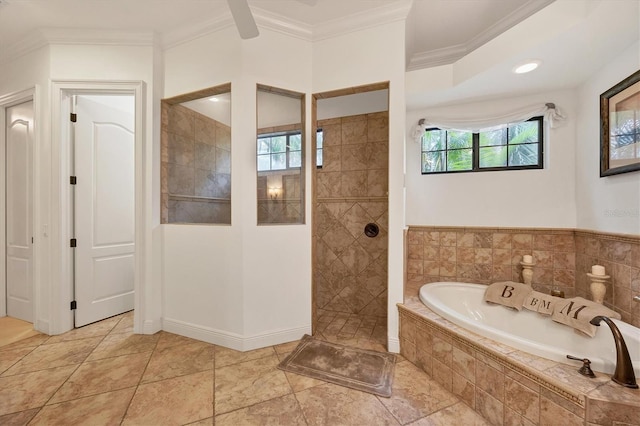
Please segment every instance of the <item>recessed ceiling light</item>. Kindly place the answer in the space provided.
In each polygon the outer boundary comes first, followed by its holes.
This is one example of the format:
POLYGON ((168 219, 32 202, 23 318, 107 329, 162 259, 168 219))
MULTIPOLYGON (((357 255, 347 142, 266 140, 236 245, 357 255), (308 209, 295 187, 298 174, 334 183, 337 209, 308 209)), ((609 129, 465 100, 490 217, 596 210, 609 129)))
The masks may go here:
POLYGON ((512 71, 517 74, 522 74, 530 72, 536 69, 541 63, 541 61, 537 60, 532 60, 521 64, 514 67, 512 71))
POLYGON ((214 102, 219 102, 219 98, 216 97, 212 97, 208 99, 209 101, 214 102))

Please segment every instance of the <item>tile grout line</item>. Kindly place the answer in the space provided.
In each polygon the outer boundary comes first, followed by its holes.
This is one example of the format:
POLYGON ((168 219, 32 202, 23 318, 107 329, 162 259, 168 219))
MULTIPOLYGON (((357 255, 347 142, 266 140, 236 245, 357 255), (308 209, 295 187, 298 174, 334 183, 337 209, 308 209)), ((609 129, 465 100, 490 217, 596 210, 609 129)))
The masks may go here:
MULTIPOLYGON (((390 414, 392 418, 396 421, 398 425, 403 425, 403 424, 388 408, 380 399, 381 397, 377 395, 373 395, 378 403, 382 406, 384 410, 390 414)), ((420 419, 417 419, 413 421, 416 421, 420 419)))
MULTIPOLYGON (((307 425, 309 425, 310 424, 306 414, 298 398, 298 392, 294 392, 293 395, 300 410, 302 414, 304 420, 307 425)), ((303 391, 309 389, 311 388, 306 388, 308 389, 304 389, 303 391)))
MULTIPOLYGON (((4 376, 4 372, 5 373, 21 361, 27 356, 37 349, 40 345, 33 347, 33 349, 26 354, 21 357, 15 362, 8 367, 0 373, 0 378, 9 377, 11 377, 17 375, 17 374, 6 376, 4 376)), ((25 347, 23 348, 29 348, 27 347, 29 346, 25 347)), ((17 348, 15 349, 19 349, 21 348, 17 348)))
POLYGON ((150 355, 139 379, 132 396, 122 417, 119 424, 122 425, 127 416, 128 412, 140 386, 142 380, 150 362, 157 348, 160 338, 158 338, 150 355))
MULTIPOLYGON (((113 329, 113 327, 108 333, 102 336, 102 338, 90 352, 85 356, 84 360, 78 363, 76 367, 71 373, 51 395, 43 405, 36 408, 39 408, 38 412, 33 416, 29 422, 30 423, 35 419, 57 393, 69 380, 75 373, 85 362, 86 360, 96 348, 100 345, 113 329)), ((45 346, 46 341, 44 341, 40 346, 45 346)), ((118 325, 122 319, 120 319, 114 326, 118 325)), ((61 401, 60 403, 69 402, 67 401, 61 401)), ((52 368, 58 368, 57 366, 52 368)), ((75 400, 80 399, 79 397, 75 400)), ((73 401, 72 399, 68 401, 73 401)))
MULTIPOLYGON (((262 401, 257 402, 246 406, 240 407, 230 411, 219 414, 221 415, 225 415, 243 410, 261 404, 291 395, 295 398, 297 406, 302 414, 306 424, 308 425, 309 423, 297 397, 297 393, 294 389, 289 378, 284 370, 283 373, 291 392, 283 395, 276 396, 272 398, 262 401)), ((280 357, 275 347, 279 345, 272 345, 271 348, 272 348, 277 359, 280 361, 280 357)), ((245 362, 254 361, 252 360, 248 360, 229 365, 236 365, 245 362)), ((319 385, 311 386, 313 387, 320 386, 329 382, 324 382, 319 385)), ((214 425, 216 416, 214 407, 214 425)), ((301 392, 311 388, 306 388, 299 392, 301 392)), ((215 390, 214 392, 214 402, 215 400, 215 390)), ((260 359, 267 357, 266 357, 255 358, 260 359)), ((214 376, 214 384, 215 382, 215 374, 214 376)), ((228 366, 224 366, 223 368, 228 366)))

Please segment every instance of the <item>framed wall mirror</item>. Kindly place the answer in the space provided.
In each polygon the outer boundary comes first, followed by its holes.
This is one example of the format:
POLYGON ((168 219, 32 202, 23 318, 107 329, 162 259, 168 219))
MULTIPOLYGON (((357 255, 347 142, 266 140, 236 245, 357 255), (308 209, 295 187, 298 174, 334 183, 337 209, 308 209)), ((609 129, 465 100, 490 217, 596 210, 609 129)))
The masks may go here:
POLYGON ((304 116, 305 94, 263 85, 257 85, 257 126, 256 149, 258 225, 279 224, 304 224, 304 171, 305 157, 304 116))
POLYGON ((195 92, 162 100, 161 145, 162 149, 161 186, 161 223, 210 224, 231 225, 231 85, 229 83, 195 92))

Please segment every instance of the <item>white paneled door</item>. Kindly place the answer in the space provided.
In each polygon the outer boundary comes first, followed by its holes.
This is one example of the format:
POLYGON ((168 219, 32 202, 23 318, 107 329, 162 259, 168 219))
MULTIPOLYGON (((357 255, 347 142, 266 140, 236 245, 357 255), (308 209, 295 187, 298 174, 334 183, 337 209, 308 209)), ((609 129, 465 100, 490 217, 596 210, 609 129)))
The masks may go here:
POLYGON ((33 255, 32 211, 33 207, 33 177, 32 155, 34 136, 34 118, 33 101, 5 108, 6 118, 6 278, 7 315, 33 323, 33 275, 32 271, 33 255))
POLYGON ((75 313, 75 326, 78 327, 134 309, 134 258, 135 254, 134 237, 135 230, 134 157, 134 96, 77 96, 75 134, 75 219, 75 298, 77 305, 75 313))

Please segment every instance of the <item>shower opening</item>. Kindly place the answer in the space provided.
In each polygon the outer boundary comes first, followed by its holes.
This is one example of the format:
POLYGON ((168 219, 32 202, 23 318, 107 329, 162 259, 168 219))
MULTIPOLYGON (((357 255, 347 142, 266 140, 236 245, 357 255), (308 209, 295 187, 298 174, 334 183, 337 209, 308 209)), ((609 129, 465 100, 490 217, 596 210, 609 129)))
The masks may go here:
POLYGON ((313 95, 313 112, 315 163, 313 170, 313 334, 327 339, 360 344, 367 341, 387 347, 387 340, 388 236, 388 160, 389 156, 388 83, 373 84, 313 95))

